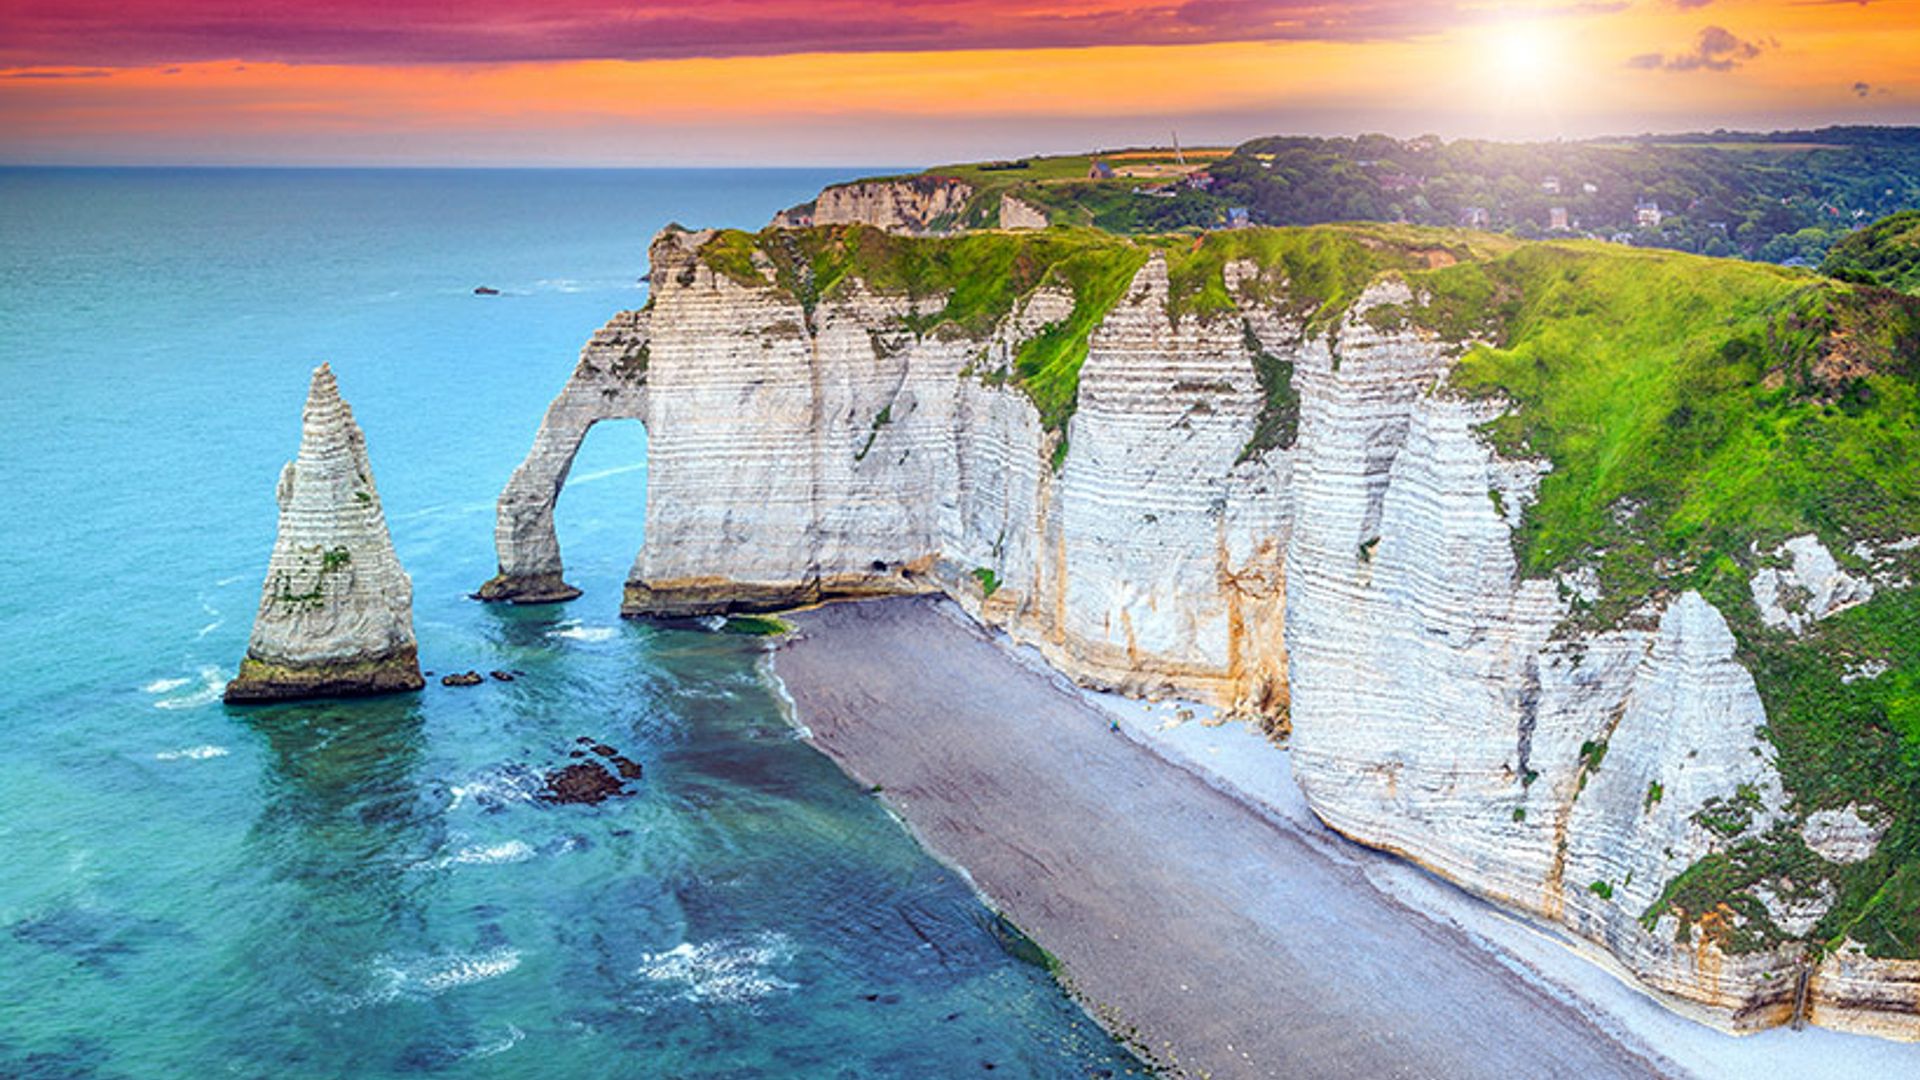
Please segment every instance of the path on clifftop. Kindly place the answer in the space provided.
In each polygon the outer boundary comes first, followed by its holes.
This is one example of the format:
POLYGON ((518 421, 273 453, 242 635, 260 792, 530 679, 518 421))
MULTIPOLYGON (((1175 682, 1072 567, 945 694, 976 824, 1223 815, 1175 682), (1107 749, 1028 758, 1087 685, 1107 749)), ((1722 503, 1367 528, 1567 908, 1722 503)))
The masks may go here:
POLYGON ((1369 885, 1358 868, 1331 860, 1297 831, 1274 823, 1117 733, 1097 711, 919 599, 834 605, 792 616, 803 635, 778 653, 777 668, 816 744, 864 783, 878 784, 929 847, 963 866, 1003 911, 1062 961, 1076 989, 1105 1014, 1133 1027, 1155 1054, 1195 1076, 1317 1078, 1592 1078, 1657 1076, 1661 1070, 1452 930, 1401 906, 1369 885))

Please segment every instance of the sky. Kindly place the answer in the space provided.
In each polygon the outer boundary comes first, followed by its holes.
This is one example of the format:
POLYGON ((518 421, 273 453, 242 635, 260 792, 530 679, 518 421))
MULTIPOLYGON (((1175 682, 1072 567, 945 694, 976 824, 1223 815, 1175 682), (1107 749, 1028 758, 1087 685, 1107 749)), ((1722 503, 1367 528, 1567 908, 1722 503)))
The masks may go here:
POLYGON ((1737 128, 1768 130, 1839 123, 1920 124, 1920 0, 1553 0, 1537 3, 1436 0, 1152 0, 257 0, 0 0, 0 162, 93 164, 692 165, 922 164, 1144 144, 1227 144, 1270 133, 1542 138, 1737 128))

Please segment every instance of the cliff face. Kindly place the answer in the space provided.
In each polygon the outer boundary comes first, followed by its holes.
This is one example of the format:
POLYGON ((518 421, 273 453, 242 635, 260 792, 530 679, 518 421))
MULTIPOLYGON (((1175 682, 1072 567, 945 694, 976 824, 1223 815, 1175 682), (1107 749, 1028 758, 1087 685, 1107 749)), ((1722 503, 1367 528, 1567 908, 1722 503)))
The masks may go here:
POLYGON ((841 225, 865 225, 891 232, 914 233, 929 231, 943 220, 950 220, 961 212, 975 191, 972 186, 958 179, 933 176, 916 176, 892 181, 864 181, 825 188, 817 198, 812 215, 813 224, 820 226, 841 225))
MULTIPOLYGON (((1780 683, 1756 684, 1752 657, 1799 656, 1752 596, 1675 559, 1655 585, 1630 593, 1618 549, 1559 564, 1528 545, 1562 505, 1552 457, 1500 452, 1501 425, 1529 417, 1530 399, 1466 385, 1487 363, 1472 343, 1503 333, 1488 314, 1571 274, 1437 239, 1368 233, 1234 234, 1190 246, 1077 246, 1055 234, 882 242, 855 232, 736 236, 668 232, 654 243, 650 310, 620 315, 594 339, 501 501, 502 596, 540 597, 559 578, 550 507, 585 425, 605 416, 638 416, 650 431, 646 540, 626 589, 623 613, 677 615, 775 607, 833 597, 940 589, 1084 682, 1137 694, 1192 694, 1291 730, 1296 774, 1317 813, 1356 840, 1397 851, 1489 898, 1566 926, 1677 1003, 1736 1029, 1785 1022, 1801 1004, 1814 1023, 1920 1038, 1920 936, 1878 904, 1902 904, 1908 874, 1881 837, 1907 827, 1903 785, 1816 789, 1780 683), (997 302, 940 275, 953 267, 993 268, 1008 290, 997 302), (612 379, 606 351, 651 358, 636 378, 612 379)), ((1837 626, 1850 600, 1911 588, 1910 544, 1862 548, 1849 587, 1806 548, 1739 547, 1770 604, 1837 626)), ((1848 678, 1860 686, 1913 660, 1911 640, 1848 678)), ((1606 511, 1622 522, 1655 497, 1644 493, 1606 511)))
POLYGON ((303 415, 303 433, 299 456, 283 468, 277 490, 279 525, 258 613, 238 676, 225 688, 226 701, 236 703, 416 690, 422 686, 411 619, 411 585, 394 552, 366 454, 364 439, 326 364, 315 370, 303 415))

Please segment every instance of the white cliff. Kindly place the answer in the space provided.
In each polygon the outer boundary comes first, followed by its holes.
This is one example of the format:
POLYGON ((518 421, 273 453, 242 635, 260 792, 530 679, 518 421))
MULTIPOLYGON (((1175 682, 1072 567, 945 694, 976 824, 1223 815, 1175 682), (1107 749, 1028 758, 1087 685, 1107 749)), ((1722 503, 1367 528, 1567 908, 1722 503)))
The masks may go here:
MULTIPOLYGON (((625 590, 623 613, 682 616, 896 592, 943 591, 1084 683, 1142 695, 1188 694, 1291 731, 1295 773, 1317 814, 1349 837, 1401 853, 1490 899, 1564 926, 1673 1001, 1725 1026, 1746 1029, 1788 1020, 1804 969, 1813 1022, 1920 1038, 1920 964, 1847 950, 1809 956, 1803 937, 1834 899, 1776 882, 1760 898, 1774 938, 1748 912, 1678 908, 1667 889, 1686 869, 1774 828, 1800 828, 1828 859, 1864 858, 1880 834, 1856 815, 1794 816, 1765 738, 1766 713, 1723 613, 1697 592, 1648 597, 1631 619, 1589 627, 1575 616, 1596 585, 1580 572, 1541 580, 1520 573, 1512 539, 1547 465, 1499 457, 1479 430, 1505 406, 1452 393, 1444 383, 1464 345, 1373 315, 1415 300, 1402 280, 1384 276, 1329 323, 1288 299, 1286 280, 1245 262, 1225 266, 1231 309, 1177 316, 1165 258, 1152 253, 1090 336, 1071 421, 1054 432, 1009 374, 1020 345, 1068 317, 1074 295, 1044 279, 988 331, 924 326, 947 296, 879 293, 856 276, 810 304, 777 287, 770 263, 762 285, 712 269, 699 256, 708 234, 670 231, 654 242, 649 312, 616 317, 587 353, 623 334, 650 358, 640 378, 610 381, 610 364, 585 354, 500 503, 500 598, 564 596, 550 510, 585 425, 610 416, 641 418, 650 433, 646 539, 625 590), (1275 422, 1276 402, 1297 402, 1297 424, 1275 422)), ((1858 598, 1817 558, 1799 570, 1824 614, 1858 598)))
POLYGON ((298 457, 283 468, 277 488, 279 527, 249 644, 238 675, 226 688, 226 701, 237 703, 416 690, 422 686, 411 619, 411 585, 394 552, 360 430, 325 363, 315 370, 303 414, 303 433, 298 457))
POLYGON ((958 178, 929 175, 920 175, 893 180, 862 181, 827 187, 817 196, 810 223, 818 226, 864 224, 890 232, 913 233, 927 232, 944 222, 949 222, 963 210, 976 189, 958 178))

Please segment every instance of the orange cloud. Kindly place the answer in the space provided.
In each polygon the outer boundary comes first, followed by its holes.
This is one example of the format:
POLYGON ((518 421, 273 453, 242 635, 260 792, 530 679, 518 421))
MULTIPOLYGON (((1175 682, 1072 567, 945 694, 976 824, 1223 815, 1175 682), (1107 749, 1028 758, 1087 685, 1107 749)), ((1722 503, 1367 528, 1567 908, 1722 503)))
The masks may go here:
POLYGON ((89 66, 0 70, 0 147, 17 160, 164 160, 670 163, 934 160, 1158 139, 1177 126, 1185 137, 1230 140, 1276 131, 1385 131, 1526 136, 1861 121, 1912 122, 1920 112, 1920 29, 1907 2, 1820 8, 1720 0, 1707 10, 1644 2, 1624 13, 1596 6, 1483 4, 1450 29, 1382 40, 1258 42, 910 52, 811 53, 711 59, 388 65, 219 61, 112 69, 89 66), (1633 56, 1686 56, 1716 26, 1734 41, 1769 44, 1710 53, 1737 63, 1635 69, 1633 56))

